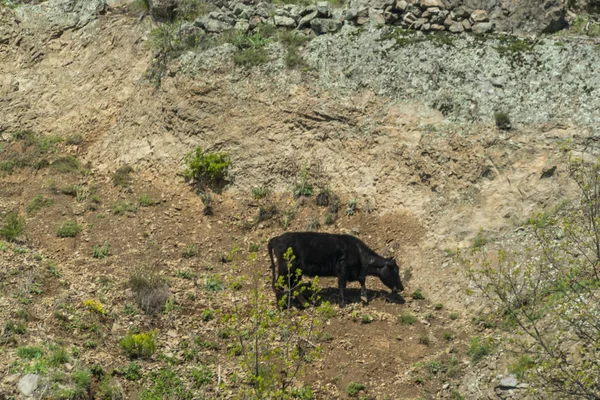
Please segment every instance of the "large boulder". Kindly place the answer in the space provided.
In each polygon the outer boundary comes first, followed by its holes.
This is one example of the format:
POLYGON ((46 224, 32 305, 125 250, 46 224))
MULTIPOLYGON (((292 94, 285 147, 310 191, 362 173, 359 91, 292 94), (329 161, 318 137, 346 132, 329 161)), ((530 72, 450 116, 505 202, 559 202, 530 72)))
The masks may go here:
POLYGON ((63 31, 71 28, 81 28, 97 18, 99 14, 103 13, 107 8, 107 4, 105 0, 51 0, 37 5, 17 7, 17 15, 24 25, 32 28, 35 30, 63 31))
POLYGON ((339 30, 342 26, 341 22, 333 19, 315 18, 310 21, 310 25, 313 30, 318 34, 333 33, 339 30))

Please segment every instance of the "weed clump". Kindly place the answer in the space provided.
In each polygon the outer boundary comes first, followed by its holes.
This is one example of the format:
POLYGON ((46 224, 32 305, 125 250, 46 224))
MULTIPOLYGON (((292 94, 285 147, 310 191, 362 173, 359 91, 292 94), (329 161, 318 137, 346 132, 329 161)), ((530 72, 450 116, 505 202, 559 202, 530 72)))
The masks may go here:
POLYGON ((68 173, 78 171, 80 168, 80 164, 78 160, 74 157, 70 155, 58 158, 50 164, 51 168, 61 173, 68 173))
POLYGON ((95 258, 102 259, 108 257, 110 254, 110 244, 106 243, 108 244, 100 245, 94 245, 92 249, 92 257, 95 258))
POLYGON ((115 186, 119 186, 124 188, 130 186, 132 181, 131 173, 135 171, 131 166, 127 165, 121 167, 115 171, 112 177, 113 185, 115 186))
POLYGON ((408 325, 409 326, 414 324, 417 320, 413 315, 406 313, 399 315, 399 322, 404 325, 408 325))
POLYGON ((424 295, 422 293, 421 289, 419 288, 417 289, 411 293, 411 297, 415 300, 421 300, 425 299, 424 295))
POLYGON ((25 223, 25 219, 21 216, 20 216, 15 212, 8 212, 4 217, 3 225, 0 229, 0 236, 9 241, 13 241, 19 237, 22 233, 24 229, 25 223))
POLYGON ((346 391, 349 397, 357 397, 360 392, 366 389, 366 385, 365 385, 361 383, 352 382, 346 387, 346 391))
POLYGON ((50 198, 47 198, 41 195, 36 195, 28 204, 26 208, 26 212, 31 215, 32 214, 33 214, 37 211, 45 207, 48 207, 54 204, 54 200, 50 198))
POLYGON ((76 221, 72 220, 70 221, 66 221, 57 228, 56 235, 61 238, 73 237, 77 236, 77 234, 81 232, 82 228, 76 221))
POLYGON ((156 350, 156 330, 145 333, 141 333, 137 334, 129 333, 120 340, 120 345, 130 358, 139 358, 148 359, 153 355, 156 350))
POLYGON ((510 119, 507 113, 503 112, 496 112, 494 115, 495 122, 496 126, 498 129, 507 131, 511 129, 511 124, 510 119))
POLYGON ((493 346, 493 340, 490 338, 486 339, 478 336, 474 336, 472 340, 467 352, 471 360, 472 364, 475 364, 479 361, 486 356, 491 353, 493 346))

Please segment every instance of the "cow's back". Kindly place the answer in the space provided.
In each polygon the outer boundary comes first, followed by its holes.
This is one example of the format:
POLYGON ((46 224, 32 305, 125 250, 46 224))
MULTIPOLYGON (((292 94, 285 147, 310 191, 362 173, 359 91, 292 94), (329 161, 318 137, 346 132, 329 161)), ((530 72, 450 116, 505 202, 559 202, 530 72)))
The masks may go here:
POLYGON ((303 274, 309 276, 337 276, 339 271, 340 263, 342 261, 351 265, 357 265, 360 261, 360 254, 355 242, 349 236, 314 232, 287 232, 274 239, 273 245, 276 253, 280 258, 291 247, 296 258, 296 266, 301 269, 303 274))

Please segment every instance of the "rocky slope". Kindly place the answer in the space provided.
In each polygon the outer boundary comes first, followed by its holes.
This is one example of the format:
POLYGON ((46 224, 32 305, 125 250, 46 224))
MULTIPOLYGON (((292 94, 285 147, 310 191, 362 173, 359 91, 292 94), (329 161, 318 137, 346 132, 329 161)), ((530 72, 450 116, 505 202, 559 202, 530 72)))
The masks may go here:
MULTIPOLYGON (((516 245, 524 235, 518 228, 529 215, 574 195, 573 185, 563 171, 561 147, 567 139, 582 154, 592 154, 600 116, 598 63, 600 52, 595 38, 558 34, 527 38, 457 34, 432 35, 391 25, 357 24, 356 19, 340 23, 338 32, 315 36, 299 49, 306 68, 296 70, 285 67, 286 46, 276 40, 267 43, 268 62, 248 70, 234 64, 235 45, 228 43, 187 51, 171 61, 158 89, 144 76, 153 57, 148 45, 155 22, 130 10, 126 2, 52 0, 42 4, 11 9, 0 7, 0 131, 4 150, 15 148, 14 133, 28 129, 49 137, 83 136, 82 143, 60 149, 79 158, 91 175, 66 179, 84 187, 98 186, 107 208, 94 214, 62 196, 55 196, 58 206, 44 215, 47 225, 29 229, 26 244, 64 264, 66 285, 53 287, 44 301, 30 307, 51 329, 30 334, 27 340, 37 341, 64 335, 44 311, 57 296, 82 300, 98 293, 100 286, 90 289, 78 281, 78 274, 89 274, 91 281, 108 274, 114 282, 124 283, 132 265, 157 259, 167 276, 185 267, 212 274, 205 260, 191 262, 180 256, 185 239, 197 244, 211 265, 238 243, 263 242, 283 229, 280 221, 253 226, 250 233, 242 229, 245 222, 253 221, 259 205, 249 197, 252 187, 266 186, 278 195, 276 204, 283 212, 291 200, 291 189, 302 166, 308 166, 316 182, 337 192, 344 201, 358 199, 359 217, 345 216, 323 231, 354 232, 382 252, 395 253, 412 274, 409 289, 423 288, 429 303, 411 301, 400 310, 380 299, 363 311, 378 316, 379 325, 352 324, 356 316, 351 309, 332 322, 336 340, 310 380, 324 397, 327 392, 341 398, 352 374, 371 380, 375 399, 400 393, 408 398, 426 394, 408 372, 416 361, 433 359, 448 350, 440 336, 449 326, 461 337, 457 347, 468 365, 465 349, 475 328, 469 324, 470 314, 457 322, 442 314, 433 324, 424 319, 414 328, 399 327, 394 318, 403 310, 424 316, 437 301, 450 311, 473 313, 482 306, 478 298, 464 295, 467 284, 447 256, 449 249, 471 246, 482 228, 488 240, 516 245), (184 156, 197 145, 231 154, 234 183, 217 200, 216 217, 201 217, 202 203, 178 177, 184 156), (135 195, 146 190, 163 201, 140 218, 102 219, 95 214, 110 214, 108 203, 133 196, 132 192, 111 187, 110 174, 127 163, 136 168, 135 195), (56 240, 53 229, 66 216, 80 219, 87 227, 81 240, 56 240), (89 258, 90 242, 111 241, 113 256, 105 262, 89 258), (493 124, 495 112, 508 113, 513 129, 501 131, 493 124), (374 357, 358 345, 380 330, 390 334, 368 343, 378 351, 374 357), (424 331, 438 338, 430 348, 417 346, 424 331), (374 372, 385 355, 391 368, 383 378, 374 372), (409 330, 406 347, 396 331, 409 330), (363 360, 357 367, 349 359, 363 360)), ((469 398, 492 397, 497 375, 506 373, 506 356, 498 355, 481 367, 470 368, 447 386, 441 380, 426 389, 446 398, 456 389, 469 398)), ((31 198, 66 178, 42 171, 35 176, 29 169, 2 177, 0 211, 23 210, 31 198)), ((198 307, 216 307, 211 298, 200 293, 197 303, 184 296, 193 284, 182 279, 174 288, 185 311, 179 325, 168 316, 160 316, 161 342, 174 354, 187 331, 197 331, 198 307)), ((544 31, 543 25, 524 18, 534 2, 469 2, 465 6, 486 11, 498 30, 544 31)), ((129 324, 155 324, 157 320, 139 316, 107 327, 103 353, 116 345, 129 324)), ((305 199, 290 229, 304 229, 324 212, 305 199)), ((85 352, 86 361, 123 365, 123 356, 85 352)), ((37 264, 26 256, 2 253, 3 261, 17 272, 19 263, 37 264)), ((115 308, 132 299, 131 295, 108 291, 108 302, 115 308)), ((15 297, 3 295, 2 301, 8 319, 12 308, 20 307, 15 297)), ((224 276, 239 274, 237 267, 222 266, 217 271, 224 276)), ((216 322, 199 330, 214 336, 219 328, 216 322)), ((227 363, 223 354, 210 350, 208 355, 227 363)), ((15 389, 14 374, 1 387, 15 389)), ((158 359, 147 368, 158 369, 158 359)))

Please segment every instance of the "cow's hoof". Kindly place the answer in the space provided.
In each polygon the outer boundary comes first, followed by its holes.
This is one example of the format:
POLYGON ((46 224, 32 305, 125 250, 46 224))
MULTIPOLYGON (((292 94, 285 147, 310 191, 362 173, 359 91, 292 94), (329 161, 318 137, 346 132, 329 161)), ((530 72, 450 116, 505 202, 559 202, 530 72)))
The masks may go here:
POLYGON ((343 309, 346 307, 346 304, 344 303, 340 303, 339 306, 342 310, 343 309))
POLYGON ((360 298, 361 300, 364 304, 368 304, 368 298, 365 296, 361 296, 360 298))

